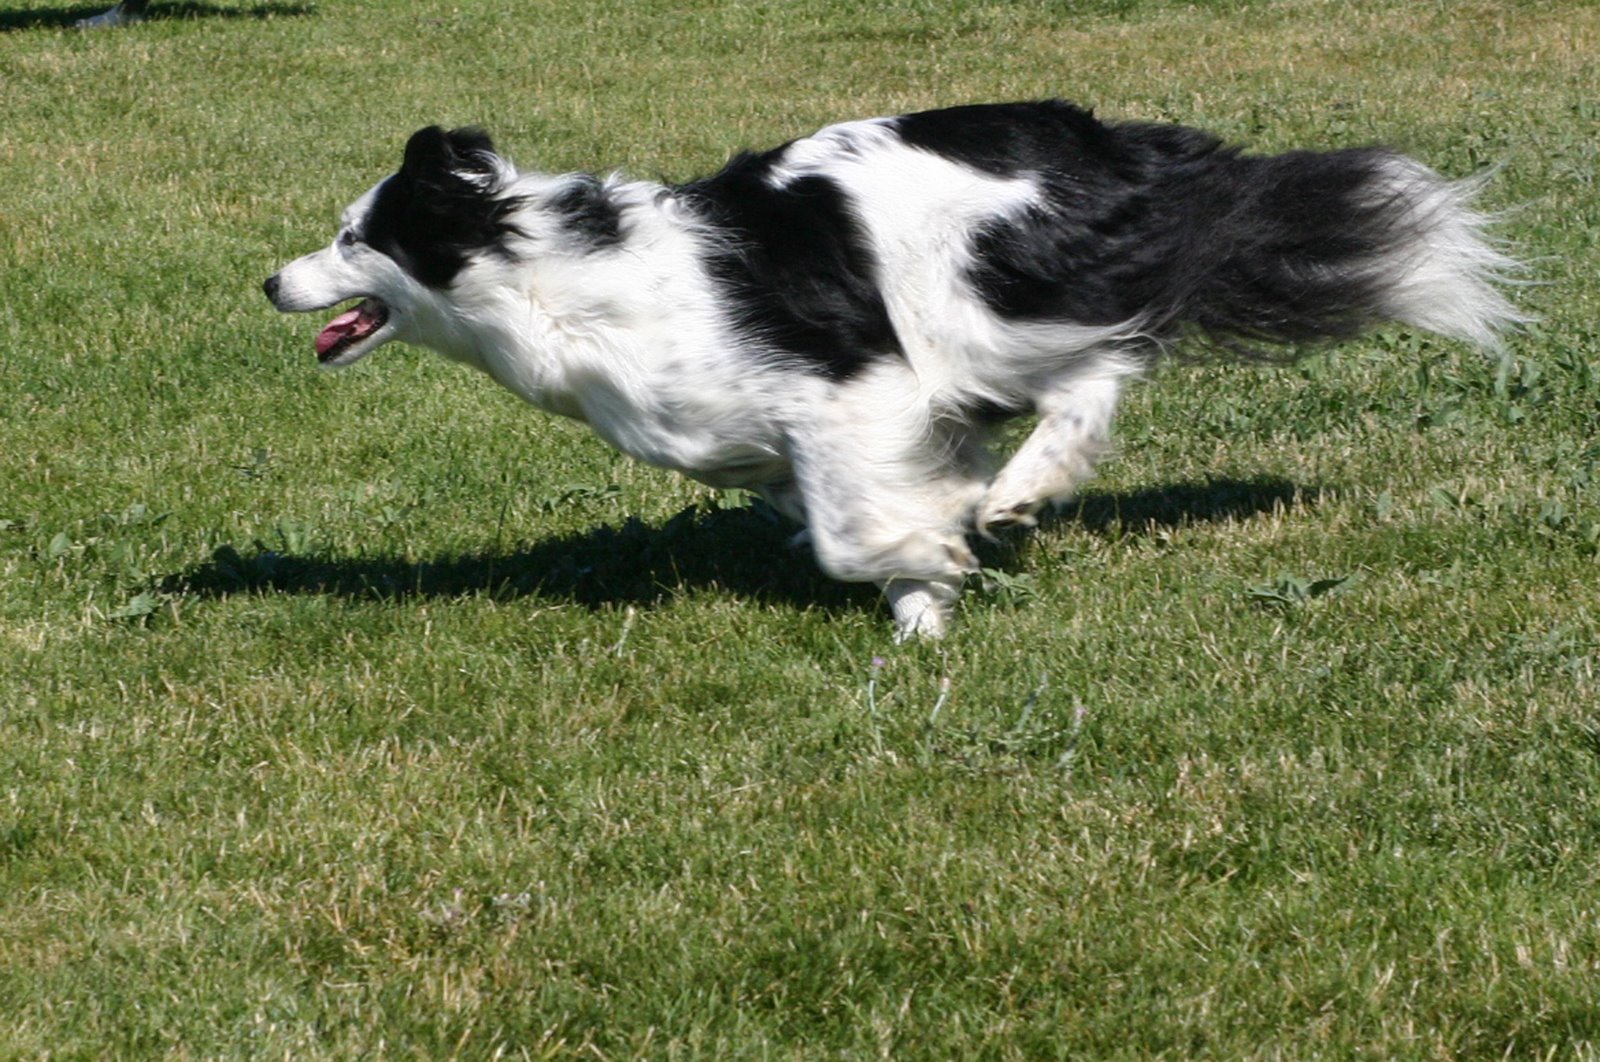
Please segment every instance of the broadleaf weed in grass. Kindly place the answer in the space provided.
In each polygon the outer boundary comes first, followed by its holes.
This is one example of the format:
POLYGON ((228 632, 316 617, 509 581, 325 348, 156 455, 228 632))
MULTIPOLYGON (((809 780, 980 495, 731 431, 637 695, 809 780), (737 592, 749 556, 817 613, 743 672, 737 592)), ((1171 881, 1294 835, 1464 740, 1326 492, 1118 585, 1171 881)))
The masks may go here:
POLYGON ((285 555, 293 557, 302 557, 316 551, 317 532, 311 525, 293 517, 283 517, 274 522, 267 542, 257 539, 258 548, 265 549, 273 548, 285 555))
POLYGON ((114 621, 142 620, 156 612, 163 602, 159 595, 148 592, 140 592, 121 605, 107 612, 107 618, 114 621))
POLYGON ((1316 599, 1340 593, 1353 585, 1359 578, 1358 574, 1333 577, 1309 578, 1286 573, 1267 583, 1253 585, 1247 588, 1247 594, 1253 601, 1263 604, 1284 607, 1299 606, 1316 599))
POLYGON ((1038 596, 1037 579, 1029 573, 985 567, 979 573, 979 584, 985 598, 1012 608, 1025 604, 1038 596))
POLYGON ((543 498, 538 503, 538 508, 545 513, 549 513, 565 509, 575 503, 582 502, 611 501, 622 497, 622 488, 614 482, 600 486, 589 484, 571 484, 543 498))

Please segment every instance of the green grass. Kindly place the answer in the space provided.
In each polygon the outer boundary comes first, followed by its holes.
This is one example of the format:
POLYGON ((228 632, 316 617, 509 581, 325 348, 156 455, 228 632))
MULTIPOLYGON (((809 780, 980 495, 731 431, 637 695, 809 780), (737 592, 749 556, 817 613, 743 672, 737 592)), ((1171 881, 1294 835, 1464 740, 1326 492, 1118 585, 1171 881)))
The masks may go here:
POLYGON ((1591 1057, 1600 1051, 1600 251, 1600 8, 1567 2, 833 3, 185 3, 126 33, 78 34, 68 24, 95 6, 14 0, 0 24, 0 1015, 0 1057, 185 1057, 1591 1057), (1170 367, 1133 393, 1118 424, 1118 452, 1072 512, 997 550, 945 643, 894 647, 874 593, 829 582, 744 502, 620 460, 577 427, 533 414, 484 379, 399 347, 335 376, 314 371, 310 321, 272 314, 259 279, 328 236, 336 210, 392 167, 407 133, 427 122, 484 124, 522 165, 682 177, 841 117, 1046 93, 1071 96, 1109 115, 1194 121, 1264 149, 1390 141, 1457 175, 1499 167, 1486 200, 1534 271, 1519 300, 1542 318, 1498 361, 1396 330, 1286 370, 1170 367))

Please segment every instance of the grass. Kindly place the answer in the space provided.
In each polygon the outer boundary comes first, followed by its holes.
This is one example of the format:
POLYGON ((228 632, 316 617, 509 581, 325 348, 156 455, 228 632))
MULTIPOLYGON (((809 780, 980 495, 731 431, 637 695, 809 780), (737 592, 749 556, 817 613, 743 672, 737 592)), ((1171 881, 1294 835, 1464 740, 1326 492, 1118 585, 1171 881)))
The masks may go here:
POLYGON ((1255 2, 771 3, 177 3, 126 33, 78 34, 69 25, 95 8, 19 0, 0 14, 0 160, 0 923, 0 1056, 845 1057, 1591 1057, 1600 1051, 1600 505, 1598 10, 1588 3, 1255 2), (946 643, 895 647, 874 594, 824 580, 747 501, 621 461, 576 427, 533 415, 481 378, 399 348, 338 376, 313 372, 307 321, 273 315, 257 285, 277 264, 325 240, 337 209, 393 165, 406 133, 427 122, 483 123, 522 164, 684 177, 839 117, 1046 93, 1074 97, 1110 115, 1191 120, 1264 149, 1391 141, 1458 175, 1498 166, 1488 197, 1538 281, 1518 295, 1540 318, 1498 361, 1396 330, 1285 370, 1170 367, 1132 395, 1118 426, 1118 453, 1072 511, 997 550, 946 643))

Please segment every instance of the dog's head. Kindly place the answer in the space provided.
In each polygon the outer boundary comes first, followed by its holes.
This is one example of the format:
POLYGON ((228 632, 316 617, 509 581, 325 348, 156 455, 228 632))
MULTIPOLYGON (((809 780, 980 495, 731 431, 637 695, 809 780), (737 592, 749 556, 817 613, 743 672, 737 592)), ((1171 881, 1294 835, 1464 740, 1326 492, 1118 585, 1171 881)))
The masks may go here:
POLYGON ((347 366, 393 338, 441 347, 449 330, 447 294, 463 270, 482 257, 504 249, 507 238, 517 230, 507 219, 518 203, 504 191, 516 174, 495 152, 490 138, 480 130, 431 127, 417 131, 406 145, 401 168, 346 209, 333 244, 290 263, 264 283, 264 291, 280 312, 320 311, 354 299, 359 303, 333 320, 318 335, 314 347, 323 366, 347 366))

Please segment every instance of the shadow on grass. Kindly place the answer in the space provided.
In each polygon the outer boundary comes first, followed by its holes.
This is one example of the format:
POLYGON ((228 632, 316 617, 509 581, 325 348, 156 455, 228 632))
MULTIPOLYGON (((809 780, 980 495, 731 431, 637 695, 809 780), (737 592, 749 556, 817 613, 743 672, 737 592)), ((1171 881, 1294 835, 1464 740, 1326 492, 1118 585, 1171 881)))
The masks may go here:
POLYGON ((1185 484, 1176 484, 1124 493, 1086 493, 1043 522, 1045 528, 1076 524, 1098 534, 1143 535, 1154 529, 1168 529, 1192 523, 1209 523, 1249 517, 1302 505, 1315 505, 1319 490, 1280 479, 1235 480, 1224 479, 1185 484))
MULTIPOLYGON (((194 0, 166 3, 156 0, 145 14, 145 22, 190 19, 208 19, 263 20, 269 18, 307 16, 317 10, 313 4, 267 2, 263 3, 215 4, 194 0)), ((81 19, 99 14, 113 6, 114 0, 67 7, 39 8, 19 10, 0 8, 0 33, 31 29, 71 28, 81 19)))
POLYGON ((278 552, 259 542, 248 549, 226 544, 215 551, 210 562, 167 579, 166 591, 204 597, 250 592, 327 594, 355 599, 395 599, 488 594, 499 601, 534 596, 599 608, 616 604, 653 604, 688 588, 717 587, 760 600, 823 606, 870 606, 876 601, 873 588, 840 584, 821 575, 807 550, 787 545, 795 530, 760 508, 704 509, 690 506, 658 526, 631 517, 619 526, 605 525, 517 549, 415 561, 400 557, 340 557, 323 554, 278 552))
MULTIPOLYGON (((875 588, 831 580, 819 571, 807 550, 789 546, 793 529, 762 508, 708 509, 688 507, 658 526, 631 517, 620 526, 605 525, 515 550, 415 561, 399 557, 345 557, 277 551, 258 541, 247 549, 228 544, 216 549, 210 561, 167 578, 164 592, 202 598, 249 593, 319 594, 371 601, 487 594, 500 600, 534 596, 599 608, 620 604, 653 605, 687 589, 720 588, 755 600, 804 607, 859 609, 878 607, 875 588)), ((1314 500, 1315 492, 1282 480, 1218 480, 1117 494, 1090 494, 1045 524, 1056 529, 1078 526, 1094 534, 1119 537, 1141 536, 1162 528, 1250 517, 1314 500)), ((1010 538, 983 547, 985 565, 1010 568, 1018 563, 1020 539, 1010 538)))

